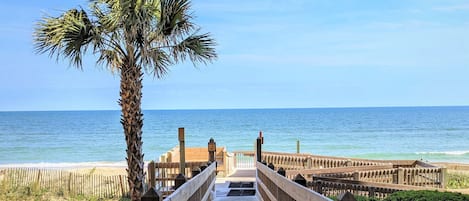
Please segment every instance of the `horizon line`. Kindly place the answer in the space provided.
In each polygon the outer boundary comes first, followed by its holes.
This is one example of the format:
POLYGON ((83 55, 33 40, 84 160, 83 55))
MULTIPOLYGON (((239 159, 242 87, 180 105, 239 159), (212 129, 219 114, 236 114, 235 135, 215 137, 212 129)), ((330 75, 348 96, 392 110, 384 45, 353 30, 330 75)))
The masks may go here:
MULTIPOLYGON (((358 109, 363 108, 361 109, 370 108, 426 108, 449 107, 469 107, 469 105, 428 105, 414 106, 409 105, 405 106, 339 106, 333 107, 335 106, 315 107, 268 107, 264 108, 260 107, 256 107, 248 108, 250 107, 242 108, 243 107, 235 108, 177 108, 153 109, 142 109, 142 111, 180 111, 184 110, 188 111, 193 110, 193 111, 202 110, 274 110, 279 109, 277 110, 288 109, 358 109)), ((120 109, 78 109, 64 110, 58 109, 60 110, 0 110, 0 112, 84 112, 89 111, 87 112, 96 111, 120 111, 120 109)))

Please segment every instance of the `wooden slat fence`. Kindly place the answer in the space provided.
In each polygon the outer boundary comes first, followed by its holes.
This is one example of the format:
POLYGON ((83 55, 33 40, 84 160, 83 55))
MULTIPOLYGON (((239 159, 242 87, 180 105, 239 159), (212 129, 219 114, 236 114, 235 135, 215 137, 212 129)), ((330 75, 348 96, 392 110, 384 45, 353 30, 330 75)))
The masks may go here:
POLYGON ((31 187, 36 186, 40 188, 54 193, 61 194, 81 195, 94 196, 100 198, 113 198, 128 197, 129 189, 126 176, 124 175, 104 176, 100 175, 75 173, 63 170, 27 168, 12 168, 3 170, 5 183, 12 187, 31 187))

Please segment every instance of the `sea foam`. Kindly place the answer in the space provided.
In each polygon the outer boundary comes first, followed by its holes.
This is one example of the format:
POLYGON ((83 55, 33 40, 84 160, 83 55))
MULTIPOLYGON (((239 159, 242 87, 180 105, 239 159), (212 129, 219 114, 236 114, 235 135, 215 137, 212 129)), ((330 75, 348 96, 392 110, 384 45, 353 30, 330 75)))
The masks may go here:
POLYGON ((469 150, 464 150, 466 151, 449 151, 433 152, 416 152, 416 154, 421 155, 462 155, 460 156, 464 155, 469 154, 469 150))

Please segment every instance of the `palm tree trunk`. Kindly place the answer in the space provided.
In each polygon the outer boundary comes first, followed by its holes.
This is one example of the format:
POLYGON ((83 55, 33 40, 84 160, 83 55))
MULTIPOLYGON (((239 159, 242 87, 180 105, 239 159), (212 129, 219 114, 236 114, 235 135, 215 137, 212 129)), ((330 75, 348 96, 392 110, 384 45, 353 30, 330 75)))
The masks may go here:
POLYGON ((127 145, 127 155, 126 159, 128 164, 127 174, 128 172, 128 181, 130 189, 130 197, 132 201, 140 201, 144 191, 143 187, 144 173, 143 169, 144 165, 142 147, 142 138, 143 116, 141 109, 142 87, 142 78, 143 76, 141 67, 134 66, 130 65, 131 66, 123 66, 121 71, 120 99, 119 103, 122 109, 121 120, 125 134, 125 138, 127 145))

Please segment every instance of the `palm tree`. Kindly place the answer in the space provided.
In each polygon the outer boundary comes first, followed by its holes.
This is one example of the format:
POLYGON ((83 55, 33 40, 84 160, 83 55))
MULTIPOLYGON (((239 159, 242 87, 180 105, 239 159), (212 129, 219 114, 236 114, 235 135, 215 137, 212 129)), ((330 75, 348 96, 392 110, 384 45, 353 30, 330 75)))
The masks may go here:
POLYGON ((69 60, 71 65, 81 69, 83 56, 87 53, 98 54, 97 64, 104 64, 109 70, 120 74, 120 90, 121 122, 124 131, 127 148, 128 181, 130 188, 130 196, 132 200, 140 200, 143 193, 144 167, 142 148, 142 136, 143 116, 141 108, 142 88, 142 81, 144 71, 158 78, 162 77, 168 73, 170 66, 189 59, 194 65, 201 63, 205 64, 214 60, 217 56, 214 48, 216 44, 213 38, 208 33, 198 34, 199 28, 194 24, 189 0, 91 0, 87 11, 82 8, 70 9, 58 17, 45 16, 40 20, 35 28, 34 37, 34 44, 38 54, 48 53, 50 57, 63 58, 69 60))

